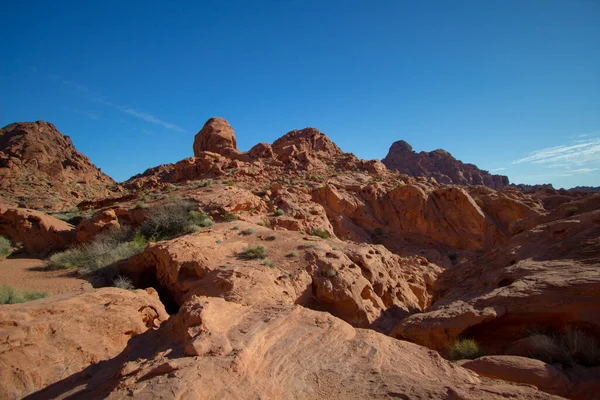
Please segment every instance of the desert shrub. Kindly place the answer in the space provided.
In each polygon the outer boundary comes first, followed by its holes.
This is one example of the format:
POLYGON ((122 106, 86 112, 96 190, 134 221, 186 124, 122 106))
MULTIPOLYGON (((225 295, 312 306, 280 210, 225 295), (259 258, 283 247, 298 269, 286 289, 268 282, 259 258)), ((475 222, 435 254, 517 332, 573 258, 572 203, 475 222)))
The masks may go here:
POLYGON ((579 210, 580 209, 576 206, 570 206, 565 208, 565 215, 568 217, 575 215, 579 210))
POLYGON ((235 225, 237 226, 234 226, 230 229, 233 230, 239 230, 239 226, 235 225))
POLYGON ((95 211, 94 209, 90 209, 82 212, 78 210, 70 211, 66 211, 54 213, 48 213, 53 217, 59 219, 68 223, 75 226, 79 224, 83 220, 91 217, 95 211))
POLYGON ((573 362, 584 366, 596 366, 600 365, 600 341, 597 340, 592 336, 576 328, 568 327, 558 336, 557 341, 560 347, 573 362))
POLYGON ((141 209, 148 209, 149 207, 146 203, 140 202, 139 202, 135 205, 134 209, 138 210, 141 209))
POLYGON ((254 233, 255 233, 255 229, 251 228, 247 228, 249 229, 242 230, 241 233, 241 234, 246 235, 250 235, 254 233))
POLYGON ((46 293, 27 291, 22 291, 7 285, 0 285, 0 304, 12 304, 21 303, 38 299, 46 297, 47 295, 46 293))
POLYGON ((267 249, 263 246, 258 246, 254 247, 248 247, 243 250, 239 253, 239 257, 245 259, 265 259, 267 256, 267 249))
POLYGON ((2 236, 0 236, 0 259, 3 258, 8 257, 12 252, 12 244, 10 240, 2 236))
POLYGON ((230 222, 234 221, 238 219, 237 215, 236 215, 233 213, 225 211, 222 211, 220 217, 221 215, 221 219, 226 222, 230 222))
POLYGON ((337 271, 335 269, 331 268, 327 268, 322 270, 321 271, 321 275, 325 277, 333 277, 337 275, 337 271))
POLYGON ((148 240, 141 234, 133 235, 132 230, 125 229, 115 230, 99 235, 89 243, 82 244, 62 252, 56 253, 48 259, 47 264, 50 269, 77 268, 81 274, 87 274, 98 272, 103 269, 109 267, 118 261, 128 259, 134 255, 142 252, 148 244, 148 240))
POLYGON ((126 277, 122 276, 119 275, 113 282, 113 286, 118 288, 130 290, 135 289, 135 287, 130 279, 126 277))
POLYGON ((292 251, 285 256, 291 258, 292 258, 297 256, 297 252, 296 251, 292 251))
POLYGON ((274 212, 274 216, 281 216, 285 214, 285 212, 284 211, 280 209, 276 209, 274 212))
POLYGON ((330 237, 329 233, 325 230, 321 228, 314 229, 311 235, 321 237, 319 238, 325 239, 329 239, 330 237))
POLYGON ((303 244, 299 246, 298 245, 298 249, 317 249, 320 247, 315 243, 306 243, 308 244, 303 244))
POLYGON ((277 235, 273 234, 270 235, 265 238, 265 240, 269 241, 273 241, 277 240, 277 235))
POLYGON ((274 261, 267 259, 263 261, 263 265, 268 266, 270 268, 274 268, 275 266, 275 265, 274 261))
POLYGON ((160 240, 169 239, 180 235, 197 231, 199 227, 211 226, 214 222, 209 216, 196 210, 195 204, 191 202, 182 200, 173 200, 166 203, 150 208, 148 212, 148 219, 140 226, 140 231, 145 237, 160 240))
POLYGON ((196 210, 192 210, 188 212, 188 221, 193 225, 195 225, 201 227, 207 227, 211 226, 215 223, 214 222, 211 217, 203 212, 201 212, 196 210))
POLYGON ((450 359, 454 360, 469 359, 474 359, 483 356, 483 354, 480 349, 476 341, 472 339, 464 339, 460 340, 457 340, 450 345, 449 352, 450 359))

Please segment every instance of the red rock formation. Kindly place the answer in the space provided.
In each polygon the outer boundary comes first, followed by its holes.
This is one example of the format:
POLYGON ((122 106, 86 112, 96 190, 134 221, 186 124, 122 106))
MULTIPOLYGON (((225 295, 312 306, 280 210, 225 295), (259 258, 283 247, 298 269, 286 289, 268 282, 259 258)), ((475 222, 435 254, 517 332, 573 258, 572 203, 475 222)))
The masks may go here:
POLYGON ((168 317, 154 289, 131 291, 113 288, 104 288, 96 291, 78 295, 66 294, 27 303, 0 307, 0 392, 0 399, 15 399, 23 397, 79 372, 92 365, 114 357, 123 351, 131 338, 144 332, 150 328, 156 328, 168 317))
POLYGON ((73 397, 80 398, 165 398, 306 399, 412 398, 477 400, 486 399, 556 399, 532 387, 479 377, 473 372, 445 361, 438 354, 420 346, 390 338, 372 331, 357 329, 328 314, 289 305, 244 306, 215 298, 192 297, 181 310, 157 331, 149 331, 132 339, 127 348, 120 356, 56 383, 33 395, 32 399, 73 397))
POLYGON ((230 150, 237 151, 237 144, 234 132, 228 122, 222 118, 215 117, 208 120, 203 127, 195 137, 193 147, 195 156, 198 157, 201 153, 207 151, 226 155, 230 150))
POLYGON ((472 164, 466 164, 456 159, 449 153, 443 150, 437 150, 430 152, 424 152, 416 153, 408 143, 402 140, 393 143, 390 148, 388 153, 382 161, 390 170, 398 170, 400 173, 412 176, 422 176, 435 178, 437 182, 447 184, 472 185, 482 185, 497 189, 503 188, 509 184, 508 177, 500 175, 493 175, 486 171, 481 170, 472 164))
POLYGON ((39 211, 21 208, 7 207, 0 205, 0 236, 6 236, 14 243, 22 243, 25 252, 31 255, 45 256, 54 251, 64 249, 74 241, 75 235, 74 227, 66 222, 57 219, 39 211))
POLYGON ((537 325, 560 331, 567 324, 582 327, 600 337, 600 272, 598 265, 600 258, 600 210, 593 211, 539 225, 514 237, 503 247, 492 250, 475 260, 444 271, 435 285, 437 302, 425 313, 412 315, 398 324, 391 335, 442 350, 461 335, 473 337, 493 351, 503 351, 521 337, 526 328, 537 325))
POLYGON ((92 164, 88 158, 77 151, 68 136, 63 136, 52 124, 42 121, 10 124, 0 130, 0 189, 4 198, 8 201, 16 203, 23 207, 34 208, 56 211, 71 208, 81 201, 110 196, 116 186, 115 182, 92 164))

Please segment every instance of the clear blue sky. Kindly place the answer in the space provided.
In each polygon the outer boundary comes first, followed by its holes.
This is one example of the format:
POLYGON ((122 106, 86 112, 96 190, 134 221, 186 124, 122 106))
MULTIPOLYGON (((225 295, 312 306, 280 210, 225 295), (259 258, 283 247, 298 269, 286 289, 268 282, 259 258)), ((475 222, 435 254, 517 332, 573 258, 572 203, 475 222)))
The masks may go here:
POLYGON ((54 123, 63 133, 71 136, 77 148, 116 180, 123 180, 147 168, 191 156, 193 137, 210 116, 224 116, 234 127, 241 151, 261 141, 271 142, 292 129, 314 126, 327 134, 344 150, 366 159, 383 158, 392 142, 404 138, 416 151, 444 148, 461 160, 477 164, 480 168, 507 174, 513 183, 552 183, 556 186, 600 185, 600 0, 358 1, 354 0, 188 1, 13 1, 2 4, 0 83, 0 124, 43 119, 54 123))

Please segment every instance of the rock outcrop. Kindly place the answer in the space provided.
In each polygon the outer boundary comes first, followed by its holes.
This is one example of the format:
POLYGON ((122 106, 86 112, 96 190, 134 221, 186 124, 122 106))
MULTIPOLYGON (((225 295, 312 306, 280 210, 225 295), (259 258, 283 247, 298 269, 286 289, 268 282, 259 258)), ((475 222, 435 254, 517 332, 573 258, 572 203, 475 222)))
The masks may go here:
POLYGON ((396 340, 372 331, 356 329, 329 314, 310 310, 297 306, 244 306, 219 299, 193 296, 180 311, 158 330, 136 336, 129 343, 127 350, 114 359, 100 363, 31 395, 31 399, 72 397, 120 399, 132 396, 139 398, 224 398, 247 399, 254 398, 295 399, 423 398, 456 399, 550 399, 555 398, 532 387, 479 377, 475 373, 447 362, 434 352, 410 343, 396 340))
POLYGON ((183 304, 193 295, 219 297, 245 305, 296 304, 327 311, 358 327, 373 327, 383 331, 391 330, 393 320, 428 307, 432 299, 432 284, 442 269, 420 257, 400 257, 391 253, 381 246, 357 245, 339 241, 331 242, 319 239, 305 240, 296 232, 279 231, 275 234, 269 229, 242 222, 225 224, 170 241, 152 244, 139 256, 122 265, 121 270, 141 286, 150 284, 153 278, 162 287, 167 288, 176 303, 183 304), (243 248, 264 246, 272 266, 265 265, 262 260, 248 260, 243 257, 243 248), (241 229, 231 230, 235 225, 241 229))
POLYGON ((18 204, 22 207, 58 211, 72 208, 81 201, 110 196, 118 188, 115 182, 90 162, 89 158, 78 152, 73 145, 70 138, 61 134, 54 125, 43 121, 14 123, 0 129, 0 190, 5 201, 18 204))
POLYGON ((43 257, 54 251, 61 250, 69 246, 75 240, 75 231, 73 226, 61 220, 57 219, 42 212, 23 208, 7 207, 0 204, 0 236, 8 237, 14 243, 21 243, 25 252, 30 255, 37 255, 43 257))
POLYGON ((387 155, 382 161, 390 170, 398 170, 400 173, 412 176, 422 176, 435 178, 437 182, 445 184, 474 185, 481 185, 497 189, 501 189, 509 184, 508 177, 500 175, 494 175, 485 170, 481 170, 472 164, 467 164, 455 159, 449 152, 442 150, 437 150, 430 152, 424 152, 416 153, 407 142, 400 140, 392 144, 387 155))
POLYGON ((512 238, 505 246, 491 251, 475 260, 444 271, 435 283, 435 296, 437 300, 427 312, 413 315, 399 323, 391 334, 441 351, 461 335, 475 338, 487 349, 497 352, 502 352, 532 327, 541 326, 559 331, 567 325, 580 327, 600 335, 600 253, 600 210, 596 210, 539 225, 512 238))
POLYGON ((22 304, 0 306, 0 391, 0 399, 18 399, 60 381, 93 365, 112 358, 122 352, 130 339, 150 329, 157 329, 168 317, 155 291, 151 289, 134 291, 112 288, 106 288, 78 295, 66 294, 22 304))
POLYGON ((227 121, 222 118, 216 117, 208 120, 195 137, 193 147, 195 157, 201 156, 201 152, 212 152, 225 155, 229 154, 231 151, 238 152, 234 131, 227 121))

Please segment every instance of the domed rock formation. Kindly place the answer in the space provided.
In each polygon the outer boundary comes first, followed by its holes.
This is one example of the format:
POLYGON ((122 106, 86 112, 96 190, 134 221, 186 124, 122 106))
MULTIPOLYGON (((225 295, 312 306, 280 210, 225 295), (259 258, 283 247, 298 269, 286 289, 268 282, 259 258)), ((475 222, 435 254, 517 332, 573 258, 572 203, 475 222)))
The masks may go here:
POLYGON ((382 161, 390 170, 397 169, 400 173, 415 176, 434 177, 438 183, 468 185, 482 185, 497 189, 503 188, 509 184, 508 177, 500 175, 493 175, 486 171, 481 170, 472 164, 467 164, 455 159, 449 152, 442 150, 437 150, 430 152, 424 152, 416 153, 407 142, 400 140, 392 144, 387 155, 382 161))
POLYGON ((217 117, 209 119, 195 137, 193 146, 194 156, 199 157, 201 152, 207 151, 226 155, 232 150, 237 151, 237 144, 233 128, 229 124, 225 119, 217 117))
POLYGON ((25 207, 57 211, 71 208, 80 202, 103 196, 108 197, 116 188, 115 182, 90 162, 89 158, 78 152, 68 136, 64 136, 51 124, 43 121, 14 123, 0 129, 0 190, 6 201, 25 207))

